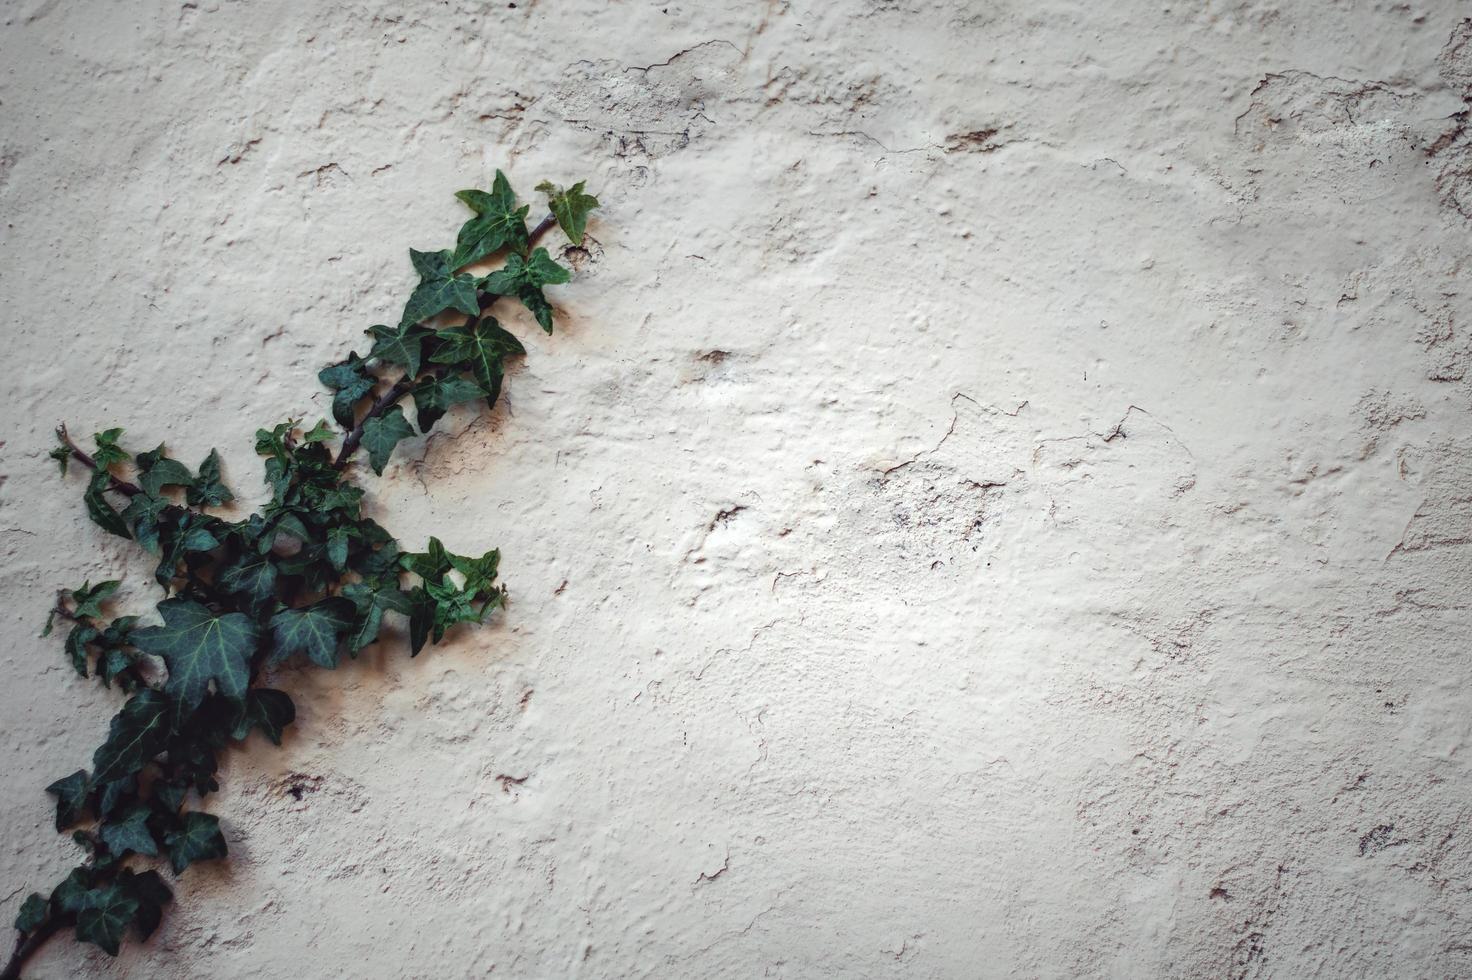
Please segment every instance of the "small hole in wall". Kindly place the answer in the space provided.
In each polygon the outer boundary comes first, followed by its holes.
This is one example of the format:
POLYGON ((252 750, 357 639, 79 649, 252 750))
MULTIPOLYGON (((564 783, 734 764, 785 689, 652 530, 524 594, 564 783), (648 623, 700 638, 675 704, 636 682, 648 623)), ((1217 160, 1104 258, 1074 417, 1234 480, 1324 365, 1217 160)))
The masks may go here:
POLYGON ((296 800, 299 801, 303 798, 305 790, 303 786, 299 784, 294 784, 288 789, 288 793, 296 800))

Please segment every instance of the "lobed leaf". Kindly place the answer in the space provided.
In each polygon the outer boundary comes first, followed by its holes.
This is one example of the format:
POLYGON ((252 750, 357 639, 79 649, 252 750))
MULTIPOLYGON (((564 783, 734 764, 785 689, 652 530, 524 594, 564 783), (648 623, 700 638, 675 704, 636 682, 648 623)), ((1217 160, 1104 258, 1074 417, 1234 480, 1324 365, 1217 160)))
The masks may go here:
POLYGON ((574 245, 581 245, 584 239, 588 214, 600 206, 597 198, 584 192, 585 182, 580 181, 565 190, 548 181, 544 181, 537 185, 536 190, 547 195, 549 207, 562 231, 574 245))
POLYGON ((374 472, 381 475, 397 443, 414 435, 414 431, 404 415, 402 408, 396 405, 381 416, 369 419, 364 425, 361 444, 368 453, 370 464, 374 472))
POLYGON ((515 195, 503 173, 497 170, 490 192, 472 189, 460 191, 455 196, 474 211, 476 216, 463 225, 457 237, 457 244, 451 263, 456 269, 483 259, 508 246, 520 250, 525 250, 528 234, 525 222, 530 207, 517 208, 515 195))
POLYGON ((188 709, 197 706, 207 693, 211 680, 223 696, 238 701, 242 699, 249 682, 249 661, 257 646, 259 634, 256 624, 239 612, 217 616, 204 606, 190 600, 168 599, 157 606, 165 624, 136 631, 133 635, 135 644, 141 651, 162 657, 170 673, 164 690, 188 709))

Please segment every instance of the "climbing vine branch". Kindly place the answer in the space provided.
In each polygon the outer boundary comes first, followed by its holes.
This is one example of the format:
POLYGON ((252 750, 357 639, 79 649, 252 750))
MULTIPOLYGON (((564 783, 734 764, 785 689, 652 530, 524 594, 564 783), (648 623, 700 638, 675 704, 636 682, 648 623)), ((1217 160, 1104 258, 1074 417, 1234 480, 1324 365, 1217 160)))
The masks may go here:
POLYGON ((521 303, 550 335, 554 313, 543 289, 569 281, 571 274, 538 243, 555 227, 578 246, 597 201, 578 183, 567 189, 541 183, 551 214, 533 226, 499 170, 490 188, 457 194, 472 211, 451 248, 409 254, 419 278, 397 323, 370 326, 371 346, 319 371, 319 379, 332 393, 331 417, 307 429, 295 418, 255 433, 255 451, 264 457, 270 501, 245 519, 228 520, 218 511, 233 500, 215 450, 192 469, 161 447, 138 453, 123 447, 121 428, 97 432, 89 452, 61 425, 51 456, 63 472, 79 464, 87 477, 82 499, 89 518, 106 532, 134 541, 158 560, 153 574, 164 595, 151 618, 109 614, 117 580, 62 590, 42 633, 69 622, 64 650, 77 675, 120 690, 126 698, 87 768, 50 784, 57 831, 70 831, 83 857, 50 892, 30 892, 16 918, 17 942, 0 980, 15 980, 28 959, 53 936, 65 930, 115 956, 128 930, 146 940, 174 895, 155 863, 179 876, 197 862, 227 857, 227 833, 199 803, 216 790, 220 753, 257 732, 278 745, 296 715, 290 695, 267 685, 277 665, 295 660, 330 669, 379 641, 386 615, 406 618, 411 657, 459 625, 479 623, 505 603, 496 549, 476 557, 454 554, 432 537, 422 551, 408 550, 360 508, 365 491, 347 476, 358 459, 381 475, 399 443, 430 431, 455 406, 478 401, 495 408, 508 361, 526 353, 520 341, 489 312, 503 298, 521 303), (499 259, 500 266, 482 276, 469 270, 499 259), (412 425, 403 409, 406 397, 415 403, 412 425))

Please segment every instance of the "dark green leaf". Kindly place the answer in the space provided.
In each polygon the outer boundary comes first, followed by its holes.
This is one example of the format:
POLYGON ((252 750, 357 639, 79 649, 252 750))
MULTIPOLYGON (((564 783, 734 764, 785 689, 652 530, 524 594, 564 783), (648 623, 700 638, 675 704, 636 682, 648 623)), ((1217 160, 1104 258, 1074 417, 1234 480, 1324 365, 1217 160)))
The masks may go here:
POLYGON ((243 697, 249 681, 249 661, 256 648, 259 636, 256 624, 240 612, 216 616, 207 608, 190 600, 168 599, 158 605, 165 625, 136 630, 132 641, 143 652, 162 657, 168 666, 169 676, 165 689, 169 695, 191 709, 203 699, 212 680, 220 694, 237 701, 243 697))
POLYGON ((427 544, 426 551, 422 553, 405 553, 400 558, 400 564, 405 570, 417 575, 427 582, 431 581, 438 582, 453 568, 448 552, 437 537, 431 537, 427 544))
POLYGON ((161 558, 155 572, 155 578, 165 589, 169 588, 181 562, 188 562, 191 557, 206 553, 219 546, 220 542, 212 531, 219 523, 216 518, 194 512, 178 510, 174 514, 177 522, 161 522, 159 530, 159 551, 161 558))
POLYGON ((343 526, 330 529, 327 537, 326 552, 333 569, 339 573, 343 572, 346 568, 349 551, 349 544, 352 533, 351 528, 343 526))
POLYGON ((221 506, 233 500, 233 494, 223 483, 221 479, 220 459, 216 450, 212 449, 210 453, 199 466, 199 473, 193 484, 186 490, 186 499, 189 504, 195 506, 221 506))
POLYGON ((354 610, 351 602, 333 596, 301 609, 283 609, 275 614, 270 621, 273 643, 271 662, 278 663, 299 652, 305 653, 311 662, 329 669, 335 668, 338 660, 337 647, 339 638, 354 626, 354 610))
POLYGON ((15 921, 15 928, 22 933, 28 933, 45 921, 48 910, 48 903, 45 897, 33 891, 25 900, 15 921))
POLYGON ((288 454, 286 443, 290 433, 298 420, 290 419, 284 422, 279 423, 271 429, 258 429, 255 435, 256 439, 255 450, 258 455, 285 458, 288 454))
POLYGON ((52 892, 51 901, 56 908, 63 912, 76 912, 82 907, 85 894, 92 885, 91 871, 85 867, 76 867, 68 875, 52 892))
POLYGON ((515 295, 522 286, 540 288, 547 285, 562 284, 570 281, 570 272, 552 259, 546 249, 539 247, 526 259, 517 254, 511 254, 503 268, 487 275, 484 280, 485 289, 499 295, 515 295))
POLYGON ((259 610, 276 599, 275 585, 277 580, 277 567, 273 557, 269 554, 247 554, 220 575, 219 586, 233 594, 246 596, 250 601, 252 610, 259 610))
POLYGON ((416 656, 422 649, 434 625, 435 603, 423 586, 417 586, 407 594, 410 605, 409 617, 410 625, 411 657, 416 656))
POLYGON ((336 433, 323 418, 309 431, 304 434, 303 439, 304 443, 308 445, 332 440, 336 433))
POLYGON ((531 312, 547 334, 552 332, 552 309, 542 292, 542 286, 569 282, 570 273, 552 259, 544 248, 537 248, 526 261, 519 255, 511 255, 502 269, 488 275, 484 281, 484 287, 490 292, 501 295, 516 296, 531 312))
POLYGON ((101 603, 116 593, 120 585, 119 581, 112 580, 102 582, 92 587, 88 581, 81 589, 71 591, 71 597, 75 605, 74 614, 78 617, 101 617, 101 603))
POLYGON ((460 230, 452 264, 454 268, 459 268, 489 256, 504 247, 510 246, 520 251, 526 247, 528 235, 525 222, 530 207, 517 208, 515 195, 503 173, 498 169, 490 192, 472 189, 460 191, 455 195, 476 213, 476 217, 467 221, 460 230))
POLYGON ((473 604, 476 598, 474 592, 460 587, 450 580, 439 582, 430 582, 425 585, 425 590, 434 602, 432 638, 437 644, 449 628, 460 623, 481 621, 494 605, 488 602, 479 610, 473 604))
MULTIPOLYGON (((343 595, 352 601, 357 609, 359 620, 356 627, 348 637, 349 649, 354 655, 377 639, 384 612, 391 610, 407 615, 412 612, 412 605, 407 595, 399 590, 396 585, 377 587, 364 583, 353 583, 343 588, 343 595)), ((396 570, 390 577, 397 581, 396 570)))
POLYGON ((139 900, 116 883, 89 890, 83 895, 77 917, 75 933, 79 940, 94 943, 110 955, 117 955, 125 928, 133 920, 139 909, 139 900))
POLYGON ((112 720, 107 741, 95 751, 93 758, 95 783, 108 783, 135 773, 162 750, 169 734, 169 700, 163 693, 146 688, 129 699, 121 710, 112 720))
POLYGON ((86 770, 78 770, 72 774, 49 785, 45 790, 57 797, 55 820, 56 829, 60 831, 78 821, 86 810, 91 784, 86 770))
POLYGON ((158 856, 157 844, 147 825, 150 812, 147 807, 139 805, 133 807, 119 819, 103 824, 99 831, 100 837, 114 855, 122 856, 131 851, 146 856, 158 856))
POLYGON ((87 645, 99 636, 98 630, 88 624, 82 623, 73 627, 65 643, 65 649, 77 674, 85 679, 87 675, 87 645))
POLYGON ((369 606, 366 610, 360 613, 360 620, 348 639, 350 653, 354 656, 364 648, 376 641, 382 626, 383 610, 381 606, 375 604, 369 606))
POLYGON ((139 905, 134 924, 140 939, 146 940, 155 930, 161 919, 162 907, 172 900, 172 893, 156 870, 151 870, 137 875, 124 868, 118 875, 118 885, 139 901, 139 905))
POLYGON ((361 445, 368 452, 370 464, 374 472, 381 475, 397 443, 414 435, 414 430, 405 417, 401 407, 396 405, 382 415, 368 420, 364 425, 361 445))
POLYGON ((416 322, 405 322, 395 329, 381 324, 372 326, 368 332, 376 339, 369 353, 369 358, 377 358, 403 366, 409 378, 417 376, 421 362, 423 342, 431 333, 416 322))
POLYGON ((98 814, 102 819, 109 819, 122 806, 124 802, 133 798, 136 793, 138 785, 136 775, 130 775, 104 784, 99 795, 98 814))
POLYGON ((180 874, 191 864, 197 861, 227 857, 227 845, 219 828, 218 817, 196 811, 185 814, 180 829, 167 833, 165 840, 174 874, 180 874))
POLYGON ((459 327, 441 331, 435 334, 441 345, 431 358, 433 363, 450 364, 470 370, 477 383, 488 393, 499 387, 506 357, 525 355, 525 350, 519 339, 504 329, 493 317, 485 316, 471 328, 459 327))
POLYGON ((166 499, 145 492, 133 495, 121 516, 132 527, 134 536, 140 545, 157 554, 160 548, 160 529, 165 513, 173 509, 166 499))
POLYGON ((167 817, 176 814, 183 802, 188 790, 188 782, 164 782, 160 780, 153 784, 151 802, 155 811, 167 817))
POLYGON ((455 375, 442 378, 437 378, 431 375, 421 380, 412 391, 416 403, 418 427, 421 433, 428 433, 435 423, 454 405, 477 399, 485 395, 486 391, 476 383, 455 375))
POLYGON ((99 469, 104 471, 110 466, 128 461, 129 454, 119 446, 118 442, 124 431, 122 428, 113 428, 94 435, 97 450, 92 456, 99 469))
POLYGON ((499 549, 492 549, 478 558, 472 558, 453 555, 449 555, 449 559, 454 569, 465 577, 465 588, 472 593, 482 593, 489 589, 497 576, 500 557, 499 549))
POLYGON ((585 182, 581 181, 564 190, 548 181, 543 181, 535 189, 547 196, 549 207, 563 232, 574 245, 581 245, 584 238, 588 214, 600 205, 595 197, 584 192, 585 182))
POLYGON ((317 508, 326 512, 339 511, 345 513, 351 518, 356 519, 359 512, 359 504, 364 495, 364 491, 358 487, 350 485, 340 485, 326 492, 319 498, 317 508))
POLYGON ((187 467, 175 460, 165 456, 165 447, 161 444, 153 451, 139 454, 134 458, 139 470, 138 482, 148 494, 159 495, 166 486, 190 487, 195 480, 187 467))
POLYGON ((72 450, 62 435, 62 430, 58 429, 56 434, 59 444, 48 453, 48 457, 58 462, 61 477, 67 476, 68 464, 72 457, 72 450))
POLYGON ((110 533, 125 538, 132 537, 127 523, 104 497, 103 493, 109 485, 109 479, 104 469, 94 473, 83 496, 83 500, 90 518, 99 526, 110 533))
POLYGON ((295 719, 295 709, 290 697, 283 692, 272 689, 253 688, 247 692, 246 699, 237 714, 230 737, 238 740, 246 738, 252 728, 258 728, 275 744, 280 745, 283 732, 295 719))
POLYGON ((420 323, 449 309, 454 309, 473 315, 480 312, 474 277, 453 273, 459 264, 452 265, 452 254, 448 249, 437 252, 421 252, 410 249, 411 260, 422 279, 406 304, 401 320, 401 326, 420 323))
MULTIPOLYGON (((106 650, 99 658, 96 665, 96 674, 106 687, 111 687, 112 682, 118 678, 122 673, 134 664, 134 658, 124 649, 116 647, 106 650)), ((123 685, 125 690, 132 686, 125 681, 123 685)))
POLYGON ((333 416, 340 425, 349 429, 354 423, 354 405, 374 387, 375 380, 366 374, 365 361, 353 351, 347 360, 331 366, 319 372, 318 378, 323 385, 335 392, 332 405, 333 416))

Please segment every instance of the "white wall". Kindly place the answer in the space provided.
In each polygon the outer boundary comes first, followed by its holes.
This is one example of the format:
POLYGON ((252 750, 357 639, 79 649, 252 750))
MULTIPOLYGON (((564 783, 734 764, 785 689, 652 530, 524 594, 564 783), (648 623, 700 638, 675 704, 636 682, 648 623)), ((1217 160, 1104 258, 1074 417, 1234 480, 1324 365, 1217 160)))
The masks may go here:
POLYGON ((8 394, 3 403, 0 880, 5 909, 63 874, 74 848, 51 831, 46 782, 85 764, 119 698, 70 674, 57 639, 35 639, 52 587, 123 575, 131 608, 155 600, 147 561, 84 521, 77 477, 60 486, 45 454, 58 419, 85 433, 115 423, 192 461, 218 445, 237 488, 257 494, 256 426, 328 410, 314 373, 397 310, 411 283, 405 248, 447 245, 464 213, 451 194, 503 167, 519 188, 585 177, 606 204, 552 339, 510 315, 531 352, 493 418, 465 410, 371 486, 375 514, 412 545, 435 533, 462 552, 500 545, 514 601, 505 618, 411 662, 397 647, 331 674, 282 670, 301 717, 284 750, 260 744, 232 758, 216 799, 234 859, 186 873, 161 933, 116 962, 64 940, 35 961, 34 976, 507 977, 1472 977, 1468 645, 1472 527, 1472 135, 1455 132, 1472 80, 1466 5, 1328 2, 669 3, 16 2, 0 30, 0 256, 8 394))

